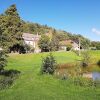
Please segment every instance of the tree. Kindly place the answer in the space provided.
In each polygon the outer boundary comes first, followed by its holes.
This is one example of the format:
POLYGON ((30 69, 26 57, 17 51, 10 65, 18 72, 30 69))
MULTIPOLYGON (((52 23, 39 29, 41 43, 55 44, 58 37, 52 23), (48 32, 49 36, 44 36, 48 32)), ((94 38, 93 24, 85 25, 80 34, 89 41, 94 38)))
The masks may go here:
POLYGON ((49 52, 50 50, 50 40, 48 36, 44 35, 42 35, 40 39, 38 44, 42 52, 49 52))
POLYGON ((30 46, 26 44, 24 46, 25 50, 27 53, 31 51, 31 46, 30 46))
POLYGON ((100 42, 98 41, 92 41, 91 43, 91 47, 96 47, 97 50, 100 50, 100 42))
POLYGON ((51 53, 44 58, 42 58, 42 62, 41 71, 43 73, 53 74, 55 70, 56 66, 56 61, 53 55, 51 53))
POLYGON ((50 49, 51 51, 55 51, 59 50, 59 39, 57 37, 53 36, 50 42, 50 49))
POLYGON ((100 50, 100 43, 96 45, 96 49, 99 50, 100 50))
POLYGON ((84 49, 89 49, 90 44, 90 40, 85 38, 81 38, 80 40, 81 44, 81 47, 84 49))
POLYGON ((3 48, 9 49, 8 48, 13 46, 14 45, 18 44, 22 44, 22 33, 21 35, 22 29, 22 24, 19 16, 17 12, 16 6, 15 5, 11 5, 5 12, 4 14, 0 16, 0 24, 1 22, 0 27, 2 31, 2 44, 3 48))
POLYGON ((10 6, 5 12, 6 15, 10 16, 14 16, 18 18, 19 16, 18 12, 17 14, 17 9, 15 4, 14 4, 10 6))

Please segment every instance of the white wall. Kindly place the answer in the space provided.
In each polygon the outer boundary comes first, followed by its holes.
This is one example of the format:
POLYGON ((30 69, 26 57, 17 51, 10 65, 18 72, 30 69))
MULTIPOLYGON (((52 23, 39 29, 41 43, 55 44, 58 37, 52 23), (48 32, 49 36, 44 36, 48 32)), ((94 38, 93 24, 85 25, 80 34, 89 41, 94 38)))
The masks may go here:
POLYGON ((0 46, 0 51, 3 50, 0 46))
POLYGON ((72 49, 75 50, 80 50, 79 45, 78 44, 74 42, 72 46, 73 46, 72 49))
POLYGON ((36 46, 34 41, 26 41, 25 39, 25 44, 33 46, 35 49, 35 45, 36 46))

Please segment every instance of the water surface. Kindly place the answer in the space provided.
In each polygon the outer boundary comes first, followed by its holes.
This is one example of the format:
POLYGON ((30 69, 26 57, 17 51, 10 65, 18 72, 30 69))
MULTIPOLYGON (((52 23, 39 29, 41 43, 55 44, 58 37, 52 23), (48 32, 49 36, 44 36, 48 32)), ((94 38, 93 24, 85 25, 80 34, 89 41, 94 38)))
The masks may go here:
POLYGON ((93 72, 92 75, 93 80, 100 80, 100 72, 93 72))

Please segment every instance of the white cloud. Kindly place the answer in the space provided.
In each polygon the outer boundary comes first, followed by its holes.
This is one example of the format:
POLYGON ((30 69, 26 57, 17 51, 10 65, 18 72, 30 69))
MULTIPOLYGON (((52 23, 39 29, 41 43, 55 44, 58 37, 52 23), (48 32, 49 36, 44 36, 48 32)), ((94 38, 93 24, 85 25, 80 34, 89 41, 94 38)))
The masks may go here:
POLYGON ((92 32, 98 35, 100 35, 100 30, 96 29, 97 28, 92 28, 92 32))

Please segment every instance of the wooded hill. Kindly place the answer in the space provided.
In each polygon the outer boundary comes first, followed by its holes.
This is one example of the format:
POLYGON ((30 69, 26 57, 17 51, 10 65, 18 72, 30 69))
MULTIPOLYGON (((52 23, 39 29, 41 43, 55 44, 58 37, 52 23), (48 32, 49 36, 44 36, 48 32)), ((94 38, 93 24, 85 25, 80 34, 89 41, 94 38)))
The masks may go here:
POLYGON ((65 31, 59 30, 57 30, 53 28, 46 25, 41 25, 37 23, 27 22, 23 21, 20 17, 17 11, 16 5, 14 4, 15 5, 11 5, 4 13, 0 15, 0 47, 5 48, 7 50, 15 45, 18 45, 23 46, 23 43, 22 34, 25 33, 37 34, 38 33, 40 35, 47 34, 45 33, 52 34, 56 41, 57 40, 61 41, 64 40, 69 39, 74 40, 78 42, 78 41, 80 37, 81 42, 81 46, 82 44, 84 48, 88 48, 90 44, 90 40, 86 38, 79 34, 75 35, 77 34, 73 34, 65 31))

